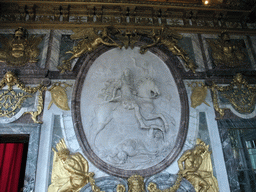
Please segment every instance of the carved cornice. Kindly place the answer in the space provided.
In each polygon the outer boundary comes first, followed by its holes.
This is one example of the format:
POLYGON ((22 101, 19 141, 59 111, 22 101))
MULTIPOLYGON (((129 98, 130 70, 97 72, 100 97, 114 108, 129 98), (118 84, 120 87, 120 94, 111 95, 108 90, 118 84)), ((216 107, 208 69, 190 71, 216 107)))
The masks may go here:
POLYGON ((243 8, 238 9, 234 6, 229 5, 218 5, 206 6, 202 5, 201 1, 186 1, 178 0, 173 2, 153 1, 128 1, 124 0, 120 2, 115 0, 104 1, 100 0, 90 1, 41 1, 13 0, 9 1, 5 0, 1 2, 0 28, 16 28, 18 24, 26 28, 71 29, 79 27, 105 27, 111 25, 120 28, 138 28, 145 29, 161 28, 162 25, 168 25, 181 32, 196 32, 213 33, 220 32, 226 29, 233 33, 246 33, 251 34, 256 33, 253 27, 249 28, 245 22, 253 9, 243 8))

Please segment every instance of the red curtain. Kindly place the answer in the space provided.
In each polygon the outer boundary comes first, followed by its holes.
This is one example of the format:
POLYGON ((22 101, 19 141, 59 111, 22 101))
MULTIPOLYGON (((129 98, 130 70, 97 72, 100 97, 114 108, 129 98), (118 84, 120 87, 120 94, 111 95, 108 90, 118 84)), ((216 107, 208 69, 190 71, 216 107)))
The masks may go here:
POLYGON ((3 192, 18 192, 19 179, 23 152, 24 144, 22 143, 0 143, 0 191, 3 192))

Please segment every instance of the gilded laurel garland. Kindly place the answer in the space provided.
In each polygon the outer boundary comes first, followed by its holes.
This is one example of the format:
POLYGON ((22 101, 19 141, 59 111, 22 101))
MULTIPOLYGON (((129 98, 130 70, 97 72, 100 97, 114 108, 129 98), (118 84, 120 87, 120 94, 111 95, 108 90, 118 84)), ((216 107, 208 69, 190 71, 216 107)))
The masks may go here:
POLYGON ((74 34, 69 37, 73 40, 77 40, 81 39, 73 49, 74 50, 67 51, 66 54, 72 54, 70 58, 64 61, 58 68, 62 74, 64 71, 72 71, 72 67, 71 64, 72 60, 81 56, 86 53, 94 51, 101 45, 118 47, 120 48, 124 47, 126 50, 129 46, 132 50, 135 45, 140 39, 142 37, 146 37, 150 39, 153 43, 146 44, 140 47, 140 53, 143 54, 151 47, 162 45, 166 46, 168 50, 172 52, 176 56, 177 56, 183 60, 186 68, 190 70, 194 73, 197 67, 194 63, 189 57, 185 50, 178 46, 178 41, 184 37, 169 27, 163 27, 159 30, 153 29, 154 30, 131 29, 123 30, 109 26, 104 28, 101 30, 97 30, 94 28, 77 29, 73 30, 74 34))
POLYGON ((32 118, 35 123, 42 123, 37 120, 37 116, 40 115, 43 109, 43 98, 42 94, 45 89, 45 87, 41 84, 35 87, 26 86, 18 80, 18 78, 11 72, 7 72, 4 77, 0 82, 0 89, 1 89, 7 85, 8 89, 0 94, 0 117, 7 117, 9 118, 15 115, 22 106, 23 102, 28 98, 30 98, 37 92, 39 92, 38 98, 38 102, 37 111, 27 112, 26 113, 32 114, 32 118), (13 90, 13 86, 17 86, 20 90, 20 91, 13 90))
POLYGON ((1 35, 0 37, 0 41, 2 45, 2 49, 0 49, 0 62, 4 62, 8 65, 13 66, 23 66, 27 64, 28 63, 36 63, 37 61, 36 57, 37 58, 40 52, 39 51, 38 46, 41 42, 44 36, 42 35, 38 37, 34 36, 28 36, 27 30, 21 27, 19 27, 15 32, 14 36, 11 40, 5 36, 1 35))

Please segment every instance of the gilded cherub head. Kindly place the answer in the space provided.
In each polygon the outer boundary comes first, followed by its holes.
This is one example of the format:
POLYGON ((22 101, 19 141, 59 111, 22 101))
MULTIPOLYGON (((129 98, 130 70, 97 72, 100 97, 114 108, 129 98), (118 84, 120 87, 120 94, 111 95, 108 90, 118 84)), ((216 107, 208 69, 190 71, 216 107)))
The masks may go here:
POLYGON ((13 72, 9 71, 5 74, 4 79, 4 81, 6 85, 7 85, 9 90, 11 90, 13 85, 17 84, 17 78, 13 72))

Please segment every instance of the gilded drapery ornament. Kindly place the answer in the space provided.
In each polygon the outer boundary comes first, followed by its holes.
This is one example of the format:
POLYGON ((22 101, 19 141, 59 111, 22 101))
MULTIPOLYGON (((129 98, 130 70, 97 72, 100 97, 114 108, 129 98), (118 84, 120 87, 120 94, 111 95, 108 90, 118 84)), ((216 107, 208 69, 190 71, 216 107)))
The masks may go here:
POLYGON ((191 107, 196 108, 196 107, 202 105, 200 104, 204 103, 208 106, 211 106, 205 101, 207 94, 207 87, 204 83, 200 82, 191 82, 193 83, 188 83, 188 86, 192 88, 191 101, 191 107))
POLYGON ((118 44, 116 41, 111 38, 111 35, 114 35, 121 32, 119 30, 112 27, 106 27, 101 31, 100 35, 97 34, 100 32, 96 32, 94 28, 76 29, 73 30, 74 34, 69 37, 73 40, 77 40, 82 39, 76 44, 78 45, 73 47, 73 51, 67 51, 66 54, 72 54, 72 56, 68 59, 63 61, 63 63, 60 67, 59 65, 58 68, 61 72, 62 73, 66 71, 71 71, 71 61, 74 59, 79 57, 88 52, 91 52, 98 48, 101 45, 112 46, 122 48, 122 45, 118 44))
POLYGON ((234 67, 241 66, 242 61, 245 59, 245 54, 241 49, 242 45, 236 44, 238 45, 236 45, 230 41, 230 37, 228 33, 225 31, 223 32, 222 32, 219 39, 217 40, 207 40, 212 50, 212 57, 216 66, 220 66, 223 65, 229 67, 234 67))
POLYGON ((94 178, 93 180, 94 173, 90 172, 89 171, 88 161, 79 153, 71 154, 66 145, 64 139, 62 139, 56 146, 57 151, 53 148, 54 153, 53 162, 52 174, 51 179, 51 183, 48 188, 48 192, 67 192, 65 191, 79 192, 83 186, 84 186, 89 182, 94 183, 94 178))
POLYGON ((44 35, 38 36, 32 35, 34 36, 28 36, 27 30, 21 27, 19 27, 15 32, 14 36, 12 39, 8 39, 8 38, 2 35, 0 37, 0 41, 2 45, 2 49, 0 49, 0 62, 4 62, 8 65, 13 66, 23 66, 27 64, 28 63, 36 63, 38 59, 35 59, 39 56, 40 50, 39 52, 38 45, 40 44, 44 37, 44 35))
POLYGON ((224 116, 224 109, 219 108, 218 99, 218 91, 220 92, 223 97, 227 99, 231 103, 235 110, 236 110, 240 113, 250 113, 254 110, 255 106, 256 88, 255 86, 250 86, 246 80, 243 77, 241 73, 238 73, 233 79, 233 80, 230 85, 226 86, 219 86, 214 83, 211 87, 210 87, 213 93, 213 100, 214 106, 216 111, 219 112, 221 117, 224 116))
POLYGON ((142 46, 141 45, 140 52, 140 53, 144 54, 148 49, 148 48, 153 47, 157 45, 164 45, 175 55, 179 57, 184 61, 185 65, 186 68, 191 70, 194 74, 197 67, 194 63, 188 56, 188 55, 185 50, 178 46, 178 41, 182 39, 183 37, 175 31, 171 29, 168 27, 163 27, 161 28, 163 29, 159 30, 154 29, 151 34, 146 35, 153 40, 153 43, 142 46))
POLYGON ((43 109, 43 99, 42 95, 44 90, 45 92, 45 87, 41 84, 35 87, 26 86, 18 80, 18 78, 10 71, 5 74, 4 78, 0 81, 0 89, 7 85, 8 86, 8 90, 4 91, 0 94, 0 117, 7 117, 9 118, 13 116, 18 112, 17 110, 21 108, 23 103, 27 98, 31 98, 36 92, 39 92, 38 99, 37 111, 34 111, 26 112, 23 114, 31 114, 32 118, 32 120, 36 123, 43 123, 37 120, 37 116, 40 115, 43 109), (15 91, 13 90, 13 86, 17 86, 20 90, 21 91, 15 91))
POLYGON ((66 90, 67 87, 71 87, 72 86, 64 82, 56 82, 47 90, 50 91, 52 100, 50 102, 48 106, 48 111, 53 103, 59 108, 63 110, 70 110, 69 106, 68 105, 68 99, 67 95, 66 90))

